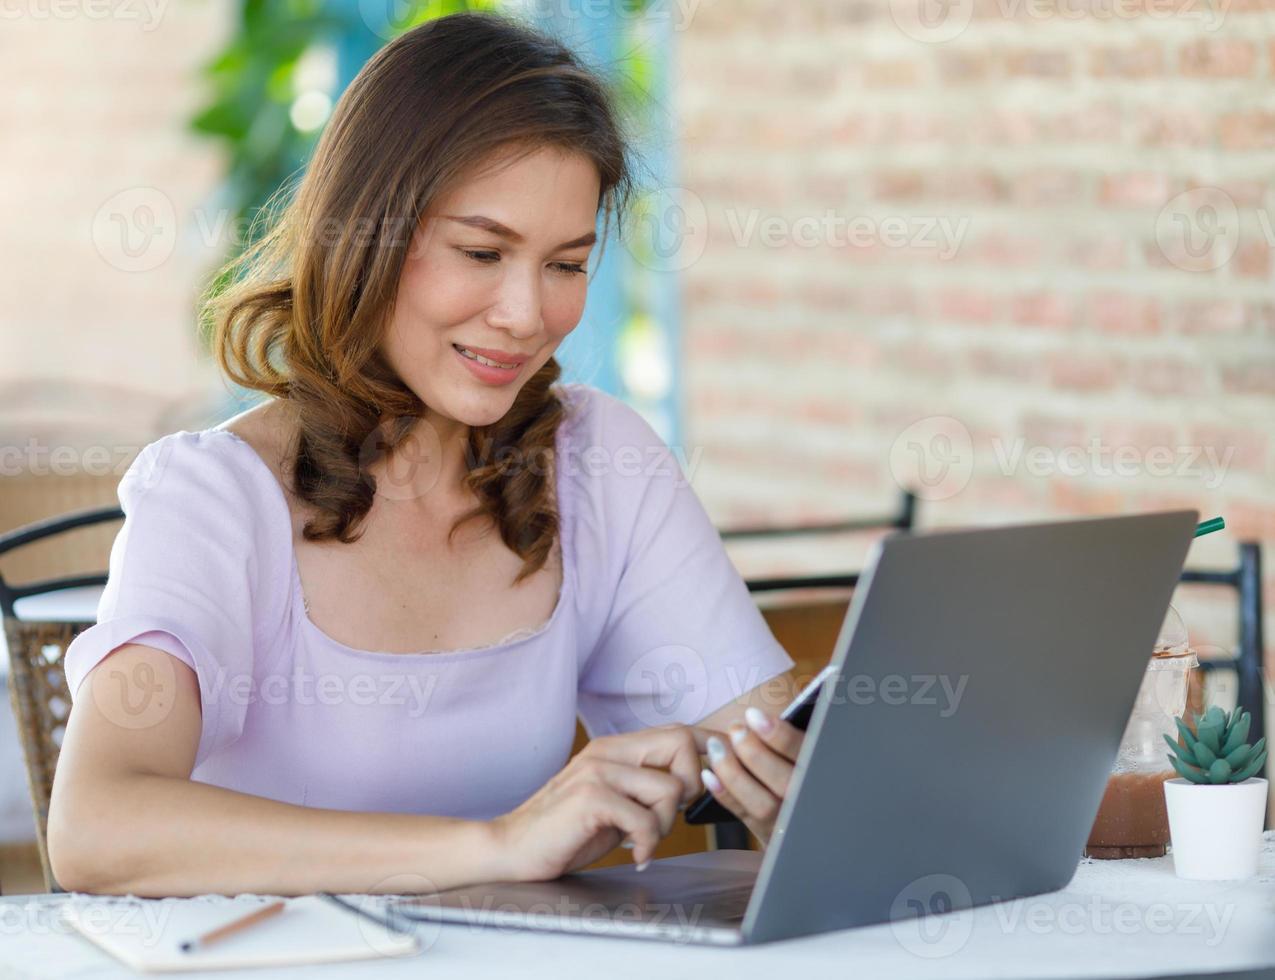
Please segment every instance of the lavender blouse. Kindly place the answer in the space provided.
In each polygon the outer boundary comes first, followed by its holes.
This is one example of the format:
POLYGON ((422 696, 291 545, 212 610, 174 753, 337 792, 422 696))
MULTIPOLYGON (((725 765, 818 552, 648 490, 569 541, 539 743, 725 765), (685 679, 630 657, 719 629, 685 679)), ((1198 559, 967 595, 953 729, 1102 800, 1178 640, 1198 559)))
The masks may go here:
POLYGON ((764 622, 673 453, 635 410, 595 388, 572 384, 559 387, 567 412, 555 438, 563 579, 556 607, 547 623, 484 648, 398 653, 356 649, 330 638, 307 616, 295 559, 288 505, 273 473, 250 445, 228 430, 178 431, 147 445, 124 475, 117 492, 127 518, 112 546, 108 579, 94 624, 75 639, 66 653, 66 673, 73 696, 90 670, 120 644, 138 641, 165 651, 195 670, 201 692, 202 730, 192 779, 239 791, 306 806, 364 811, 413 812, 487 820, 522 803, 568 762, 578 714, 591 737, 669 723, 693 723, 794 665, 764 622))

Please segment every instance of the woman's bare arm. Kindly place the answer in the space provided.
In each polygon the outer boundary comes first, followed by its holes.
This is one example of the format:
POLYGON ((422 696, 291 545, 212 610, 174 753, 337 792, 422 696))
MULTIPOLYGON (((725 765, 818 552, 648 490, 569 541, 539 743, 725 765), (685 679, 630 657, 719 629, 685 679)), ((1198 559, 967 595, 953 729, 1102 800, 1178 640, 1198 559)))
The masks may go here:
POLYGON ((59 884, 67 890, 146 896, 257 893, 288 895, 328 891, 349 893, 426 891, 511 877, 490 823, 435 816, 334 811, 287 804, 190 780, 203 722, 195 672, 165 652, 140 644, 125 644, 104 658, 85 678, 68 721, 53 789, 48 830, 49 859, 59 884))

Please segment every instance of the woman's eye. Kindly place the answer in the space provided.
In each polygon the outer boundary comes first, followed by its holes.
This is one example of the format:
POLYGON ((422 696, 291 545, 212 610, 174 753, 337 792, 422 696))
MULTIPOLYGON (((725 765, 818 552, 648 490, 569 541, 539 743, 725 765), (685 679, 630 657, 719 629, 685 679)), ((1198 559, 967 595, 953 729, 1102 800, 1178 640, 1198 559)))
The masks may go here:
POLYGON ((555 269, 564 274, 569 275, 584 274, 586 270, 583 265, 579 263, 559 262, 552 264, 555 269))
POLYGON ((499 253, 491 251, 486 251, 461 249, 462 253, 473 260, 488 264, 499 260, 499 253))

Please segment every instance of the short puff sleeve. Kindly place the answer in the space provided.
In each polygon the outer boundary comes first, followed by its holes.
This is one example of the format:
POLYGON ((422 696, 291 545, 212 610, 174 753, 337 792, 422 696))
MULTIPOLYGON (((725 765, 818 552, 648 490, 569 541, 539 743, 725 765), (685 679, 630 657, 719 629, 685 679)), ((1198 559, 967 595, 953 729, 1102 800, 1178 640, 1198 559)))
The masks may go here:
POLYGON ((581 499, 577 503, 576 561, 584 588, 593 599, 596 643, 586 652, 578 682, 577 709, 591 737, 671 723, 693 724, 795 665, 792 659, 774 637, 729 556, 678 457, 636 410, 614 397, 585 386, 572 385, 570 404, 577 415, 567 466, 581 499))
POLYGON ((196 766, 241 735, 249 698, 240 696, 251 685, 255 665, 279 633, 291 557, 290 536, 282 537, 266 521, 263 479, 273 479, 263 460, 246 458, 252 447, 226 431, 173 432, 143 448, 119 483, 118 497, 126 518, 112 545, 107 582, 98 606, 97 623, 75 637, 65 655, 66 676, 73 699, 89 671, 121 644, 136 642, 162 649, 195 671, 201 692, 202 728, 196 766))

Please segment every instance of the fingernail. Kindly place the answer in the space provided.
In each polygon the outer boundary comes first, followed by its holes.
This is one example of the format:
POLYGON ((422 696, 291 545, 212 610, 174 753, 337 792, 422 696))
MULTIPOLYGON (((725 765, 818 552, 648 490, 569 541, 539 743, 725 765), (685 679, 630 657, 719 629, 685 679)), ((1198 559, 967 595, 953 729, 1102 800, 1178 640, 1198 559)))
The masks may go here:
POLYGON ((710 736, 707 740, 707 750, 710 761, 715 764, 725 759, 727 754, 723 743, 715 736, 710 736))
POLYGON ((740 745, 743 741, 747 733, 746 729, 741 726, 732 726, 730 730, 730 736, 733 744, 740 745))
POLYGON ((711 770, 705 769, 701 771, 701 778, 707 788, 712 792, 716 794, 721 792, 723 787, 718 777, 711 770))
POLYGON ((759 709, 753 706, 749 706, 745 712, 745 719, 748 725, 755 731, 763 735, 769 734, 774 728, 774 721, 759 709))
POLYGON ((648 859, 636 865, 636 871, 641 872, 645 870, 648 866, 650 862, 650 859, 648 859))
POLYGON ((635 843, 630 839, 626 839, 621 842, 620 847, 627 849, 632 849, 635 847, 635 843))

